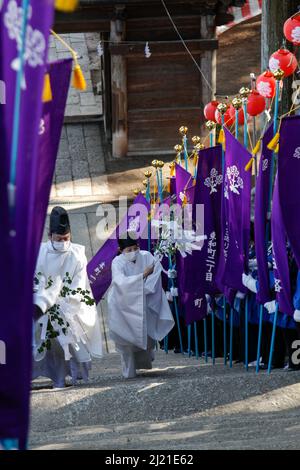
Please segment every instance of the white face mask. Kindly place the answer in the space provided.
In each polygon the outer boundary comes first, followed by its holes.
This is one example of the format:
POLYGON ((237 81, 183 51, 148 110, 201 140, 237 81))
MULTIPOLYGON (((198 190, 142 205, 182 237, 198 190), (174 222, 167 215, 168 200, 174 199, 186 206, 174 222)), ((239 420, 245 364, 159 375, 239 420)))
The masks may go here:
POLYGON ((125 253, 123 253, 123 255, 126 261, 128 261, 132 262, 136 261, 138 254, 138 250, 136 251, 125 253))
POLYGON ((62 242, 52 241, 52 245, 54 249, 55 250, 59 252, 67 252, 69 250, 70 246, 70 241, 62 242))

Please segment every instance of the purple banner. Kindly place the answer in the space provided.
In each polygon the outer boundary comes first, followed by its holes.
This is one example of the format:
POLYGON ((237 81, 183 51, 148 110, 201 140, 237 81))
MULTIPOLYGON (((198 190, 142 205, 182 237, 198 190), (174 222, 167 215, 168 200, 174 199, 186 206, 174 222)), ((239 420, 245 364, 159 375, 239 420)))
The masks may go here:
POLYGON ((47 65, 47 71, 50 76, 50 80, 53 99, 43 105, 42 117, 40 121, 39 136, 39 148, 38 152, 39 156, 37 163, 37 171, 35 199, 33 206, 34 214, 34 218, 38 226, 32 226, 30 240, 33 242, 36 249, 34 256, 38 256, 39 246, 42 237, 46 212, 48 203, 59 145, 69 87, 72 70, 72 59, 64 59, 47 65))
POLYGON ((264 136, 262 140, 262 149, 257 180, 256 181, 255 204, 255 221, 254 225, 255 239, 255 246, 257 262, 258 277, 259 287, 259 291, 256 296, 258 303, 263 304, 271 300, 269 281, 269 274, 267 254, 268 244, 267 235, 267 231, 269 204, 269 199, 270 177, 272 158, 273 152, 267 148, 267 147, 273 136, 273 124, 271 124, 264 136))
POLYGON ((1 89, 5 88, 4 104, 0 104, 0 137, 1 147, 0 170, 0 211, 1 229, 0 233, 1 257, 0 293, 2 300, 0 314, 0 339, 5 346, 5 364, 0 365, 0 439, 10 438, 19 440, 19 447, 25 449, 28 429, 32 354, 31 343, 33 303, 32 295, 33 278, 39 241, 37 237, 32 241, 33 230, 41 234, 41 226, 44 222, 45 214, 36 219, 34 203, 36 199, 37 181, 39 177, 38 158, 49 158, 49 154, 42 156, 38 154, 40 120, 42 115, 42 97, 49 30, 52 26, 53 14, 53 0, 32 0, 29 7, 24 56, 24 71, 20 83, 20 106, 14 106, 18 102, 16 90, 17 73, 21 65, 19 56, 22 39, 21 33, 24 14, 21 7, 21 1, 5 0, 0 3, 0 71, 1 89), (12 160, 13 128, 17 129, 16 165, 12 160), (9 209, 7 191, 9 180, 11 184, 10 196, 14 196, 9 209), (19 125, 16 118, 20 115, 19 125))
POLYGON ((221 220, 220 216, 221 210, 222 182, 222 150, 221 146, 217 146, 200 151, 199 155, 196 184, 194 187, 193 221, 199 220, 195 211, 201 211, 201 204, 204 211, 204 227, 195 227, 199 234, 201 231, 206 237, 203 247, 201 251, 195 251, 182 260, 183 268, 180 273, 179 283, 181 296, 181 301, 184 305, 185 309, 185 318, 187 324, 205 317, 207 313, 207 308, 205 294, 214 295, 218 290, 215 281, 216 267, 217 267, 220 248, 221 230, 221 220))
POLYGON ((225 227, 223 227, 224 241, 224 247, 223 251, 224 263, 221 281, 224 286, 228 288, 245 292, 245 289, 242 283, 242 275, 248 268, 248 264, 250 233, 251 182, 251 172, 245 171, 245 167, 251 157, 250 153, 245 149, 229 131, 225 128, 225 139, 226 143, 225 162, 224 201, 224 207, 226 216, 225 227))
POLYGON ((287 241, 285 229, 283 224, 282 213, 283 213, 279 198, 278 179, 276 178, 273 196, 271 224, 272 229, 273 257, 274 279, 276 296, 279 306, 279 310, 283 313, 290 315, 293 315, 294 311, 292 301, 289 270, 287 250, 287 241))
POLYGON ((300 116, 287 117, 283 119, 280 130, 280 145, 278 159, 278 175, 279 195, 281 206, 285 209, 281 212, 287 236, 289 241, 299 269, 300 269, 300 232, 299 228, 300 214, 300 193, 299 189, 300 173, 300 116))
POLYGON ((143 195, 139 194, 135 199, 132 205, 129 209, 126 215, 122 220, 119 225, 93 258, 88 264, 87 271, 93 295, 97 303, 101 300, 111 283, 111 264, 118 252, 118 236, 129 230, 140 234, 144 237, 147 237, 148 231, 148 214, 150 210, 150 205, 143 195))

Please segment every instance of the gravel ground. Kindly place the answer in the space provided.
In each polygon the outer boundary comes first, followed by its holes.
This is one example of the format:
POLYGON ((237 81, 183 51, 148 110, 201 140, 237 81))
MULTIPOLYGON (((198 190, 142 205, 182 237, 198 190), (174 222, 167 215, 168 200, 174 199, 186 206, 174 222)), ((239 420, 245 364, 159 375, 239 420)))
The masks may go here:
POLYGON ((172 353, 166 355, 160 351, 151 371, 141 372, 136 379, 125 380, 120 377, 120 357, 116 354, 111 354, 94 363, 90 384, 71 387, 61 391, 52 391, 41 386, 49 386, 49 382, 41 381, 35 382, 32 394, 32 415, 30 447, 34 449, 204 449, 296 449, 300 447, 300 373, 276 370, 269 375, 263 370, 258 376, 253 369, 247 373, 240 364, 234 365, 233 369, 223 366, 221 360, 215 367, 200 360, 172 353))

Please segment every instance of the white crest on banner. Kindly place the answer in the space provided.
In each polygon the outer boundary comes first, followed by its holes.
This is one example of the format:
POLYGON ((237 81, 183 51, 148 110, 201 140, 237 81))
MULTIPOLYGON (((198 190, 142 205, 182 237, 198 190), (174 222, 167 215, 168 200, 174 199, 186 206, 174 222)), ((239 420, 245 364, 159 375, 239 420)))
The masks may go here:
MULTIPOLYGON (((26 32, 25 46, 24 63, 34 68, 38 66, 42 66, 44 63, 46 48, 46 39, 40 30, 34 29, 28 24, 26 32)), ((9 38, 16 41, 18 51, 20 51, 22 46, 22 33, 23 13, 23 9, 17 5, 16 0, 9 0, 6 13, 4 15, 4 23, 8 31, 9 38)), ((11 68, 16 71, 20 70, 21 63, 18 57, 11 62, 11 68)), ((28 22, 32 16, 32 7, 30 6, 28 10, 28 22)), ((23 75, 22 84, 22 89, 26 89, 26 83, 25 78, 23 75)))
POLYGON ((262 81, 257 84, 257 89, 260 94, 264 97, 269 97, 272 91, 270 84, 267 82, 262 81))
POLYGON ((274 288, 275 292, 280 292, 282 290, 281 281, 282 280, 274 278, 274 288))
POLYGON ((292 30, 291 34, 293 41, 298 42, 300 42, 300 27, 298 26, 296 27, 292 30))
POLYGON ((268 169, 269 163, 268 159, 266 158, 267 159, 263 159, 262 166, 262 171, 264 172, 268 169))
POLYGON ((217 186, 222 184, 223 180, 223 176, 220 174, 218 174, 218 172, 216 168, 212 168, 210 172, 210 176, 205 179, 204 185, 210 188, 210 194, 217 192, 217 186))
POLYGON ((227 168, 227 176, 229 185, 229 189, 234 193, 238 195, 240 194, 239 189, 243 189, 244 185, 243 184, 243 179, 238 175, 240 174, 238 169, 235 164, 232 166, 227 168))
POLYGON ((300 147, 297 147, 294 152, 293 157, 299 159, 300 159, 300 147))

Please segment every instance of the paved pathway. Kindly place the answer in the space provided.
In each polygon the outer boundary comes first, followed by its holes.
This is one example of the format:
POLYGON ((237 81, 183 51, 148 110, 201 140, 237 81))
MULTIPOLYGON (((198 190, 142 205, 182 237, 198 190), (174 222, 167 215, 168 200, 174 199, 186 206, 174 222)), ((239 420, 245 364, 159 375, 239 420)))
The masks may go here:
MULTIPOLYGON (((72 87, 70 87, 65 116, 67 121, 85 119, 93 117, 98 117, 102 115, 102 101, 100 95, 95 95, 94 90, 97 84, 97 80, 100 80, 100 59, 96 53, 96 47, 100 37, 97 33, 88 34, 80 33, 64 34, 60 36, 77 52, 79 59, 79 63, 83 71, 87 84, 87 88, 84 92, 80 92, 72 87)), ((50 40, 49 55, 49 60, 52 61, 59 59, 70 57, 70 53, 63 44, 52 36, 50 40)))
POLYGON ((270 376, 262 371, 258 376, 252 369, 247 373, 241 365, 235 365, 233 369, 223 366, 221 361, 215 366, 196 359, 172 353, 159 352, 152 371, 142 371, 136 379, 125 380, 120 377, 120 357, 116 354, 111 354, 93 363, 91 385, 83 385, 60 391, 35 390, 32 394, 32 413, 30 447, 36 449, 153 449, 161 450, 198 449, 298 449, 300 437, 300 395, 299 372, 274 371, 270 376))

